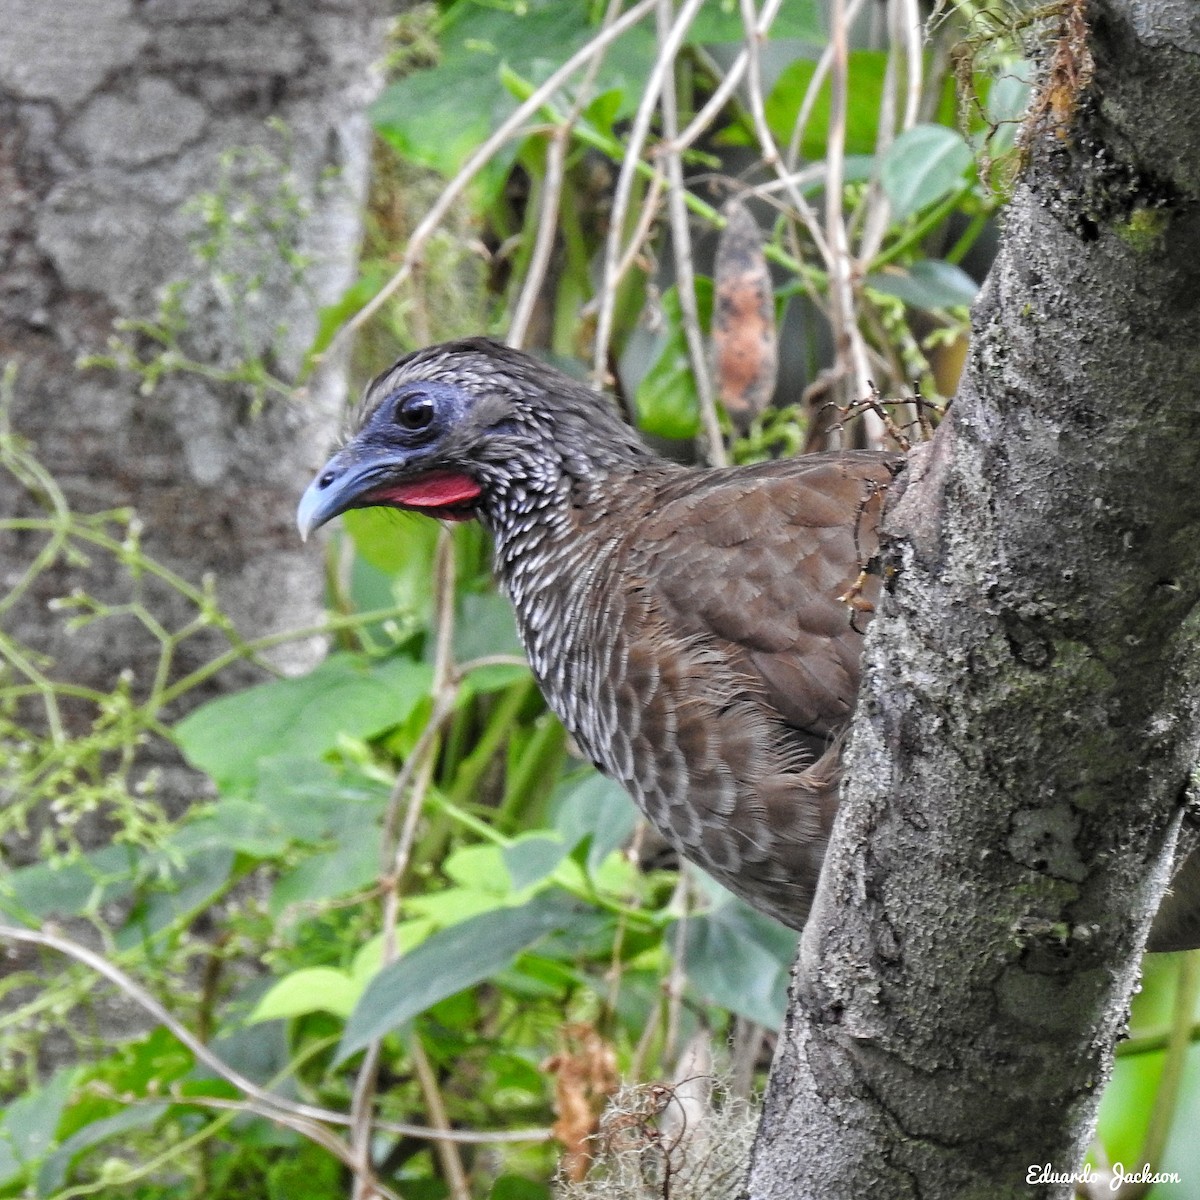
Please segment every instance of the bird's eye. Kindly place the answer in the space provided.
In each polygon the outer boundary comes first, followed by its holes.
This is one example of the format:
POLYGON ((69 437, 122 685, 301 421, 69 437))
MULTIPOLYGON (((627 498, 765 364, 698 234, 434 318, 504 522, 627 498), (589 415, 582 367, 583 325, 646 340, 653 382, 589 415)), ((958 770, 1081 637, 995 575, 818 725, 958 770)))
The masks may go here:
POLYGON ((417 393, 401 400, 396 409, 396 422, 406 430, 417 431, 428 428, 434 419, 435 407, 433 399, 424 393, 417 393))

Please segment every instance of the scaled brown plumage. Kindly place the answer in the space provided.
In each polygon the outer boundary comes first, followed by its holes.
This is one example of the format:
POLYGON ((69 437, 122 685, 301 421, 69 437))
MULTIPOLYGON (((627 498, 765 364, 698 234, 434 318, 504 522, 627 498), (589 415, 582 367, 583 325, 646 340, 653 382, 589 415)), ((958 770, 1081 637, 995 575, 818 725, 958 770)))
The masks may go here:
POLYGON ((823 454, 725 469, 683 468, 651 453, 597 394, 534 359, 490 341, 473 339, 409 354, 371 384, 356 436, 329 464, 302 501, 300 523, 305 532, 349 507, 381 503, 457 518, 476 515, 496 536, 496 568, 541 689, 584 753, 622 785, 676 849, 753 905, 798 930, 806 920, 837 801, 840 736, 851 714, 857 690, 862 633, 879 580, 870 576, 854 611, 843 599, 876 552, 878 515, 901 456, 879 452, 823 454))

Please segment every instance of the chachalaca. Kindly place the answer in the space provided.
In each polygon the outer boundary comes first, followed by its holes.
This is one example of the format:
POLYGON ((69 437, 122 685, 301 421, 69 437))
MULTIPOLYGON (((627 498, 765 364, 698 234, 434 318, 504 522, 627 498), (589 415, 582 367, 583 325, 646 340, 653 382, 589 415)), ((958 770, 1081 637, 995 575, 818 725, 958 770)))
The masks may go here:
POLYGON ((356 435, 326 466, 303 497, 298 520, 304 535, 347 508, 386 505, 453 519, 478 517, 495 536, 495 565, 540 688, 585 755, 623 786, 677 850, 758 908, 799 930, 806 919, 837 802, 839 735, 849 718, 857 690, 861 638, 878 580, 870 576, 855 610, 842 601, 876 550, 876 522, 899 455, 873 452, 819 454, 727 469, 685 468, 655 455, 597 393, 536 360, 490 340, 470 339, 409 354, 370 384, 356 435))
POLYGON ((902 464, 901 454, 865 451, 823 453, 724 469, 679 466, 653 453, 597 393, 531 357, 487 339, 468 339, 411 353, 371 382, 352 439, 327 464, 302 497, 297 520, 303 536, 348 508, 388 505, 446 519, 479 518, 495 537, 495 572, 514 609, 521 638, 542 693, 585 755, 623 787, 675 848, 756 908, 799 931, 807 918, 838 800, 840 737, 856 703, 862 637, 880 582, 868 569, 877 550, 877 526, 888 486, 902 464))

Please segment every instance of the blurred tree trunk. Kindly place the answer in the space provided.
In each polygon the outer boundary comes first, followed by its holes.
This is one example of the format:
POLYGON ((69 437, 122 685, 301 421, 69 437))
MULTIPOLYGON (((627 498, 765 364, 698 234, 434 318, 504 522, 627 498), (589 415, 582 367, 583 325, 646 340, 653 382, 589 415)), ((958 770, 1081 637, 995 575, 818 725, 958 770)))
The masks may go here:
POLYGON ((1200 405, 1200 26, 1195 5, 1163 0, 1067 2, 1044 48, 1042 91, 1029 130, 1029 160, 1010 209, 1001 253, 976 311, 970 365, 950 417, 910 467, 905 491, 890 511, 889 594, 868 638, 865 680, 848 761, 848 794, 797 965, 792 1005, 771 1078, 749 1191, 758 1197, 1069 1197, 1073 1186, 1028 1180, 1036 1163, 1065 1174, 1080 1169, 1133 987, 1149 922, 1165 889, 1200 741, 1200 405))
MULTIPOLYGON (((18 364, 11 427, 31 442, 78 512, 133 506, 138 512, 146 551, 195 584, 212 572, 221 605, 247 637, 312 622, 321 611, 321 578, 292 528, 295 498, 328 445, 346 385, 341 365, 327 366, 297 398, 184 370, 167 372, 148 395, 130 371, 77 367, 80 356, 104 351, 120 318, 180 324, 176 352, 227 374, 263 368, 287 384, 295 380, 322 306, 336 299, 353 278, 369 154, 369 130, 363 109, 374 93, 383 32, 378 0, 267 3, 237 0, 0 0, 0 358, 18 364)), ((129 572, 98 553, 86 569, 62 562, 38 577, 30 601, 9 617, 9 633, 53 658, 52 676, 106 691, 125 668, 143 690, 157 662, 158 644, 134 619, 103 620, 69 635, 45 602, 78 587, 110 604, 132 596, 129 572)), ((45 535, 6 536, 0 544, 0 593, 12 585, 45 535)), ((140 594, 168 629, 187 617, 178 596, 143 580, 140 594)), ((0 512, 34 514, 41 508, 10 476, 0 477, 0 512)), ((187 643, 177 668, 192 668, 223 644, 215 637, 187 643)), ((275 664, 293 670, 313 661, 319 646, 281 648, 275 664)), ((120 335, 147 360, 157 348, 151 338, 120 335)), ((208 691, 246 679, 247 669, 225 676, 208 691)))

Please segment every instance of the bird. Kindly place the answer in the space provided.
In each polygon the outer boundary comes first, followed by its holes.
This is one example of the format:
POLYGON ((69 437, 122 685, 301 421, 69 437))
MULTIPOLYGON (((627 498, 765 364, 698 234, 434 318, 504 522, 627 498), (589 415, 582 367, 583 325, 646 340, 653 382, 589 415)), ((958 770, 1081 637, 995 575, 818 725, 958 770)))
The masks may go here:
POLYGON ((863 635, 879 593, 878 526, 886 494, 904 460, 900 453, 867 450, 818 453, 731 467, 684 466, 653 452, 601 394, 532 356, 486 338, 469 338, 408 353, 369 384, 348 441, 319 472, 301 499, 297 519, 302 537, 349 508, 379 506, 410 510, 443 520, 479 520, 494 536, 494 572, 515 613, 517 628, 538 686, 586 759, 620 784, 676 851, 760 911, 799 931, 807 918, 838 802, 842 737, 856 702, 863 635))
MULTIPOLYGON (((370 382, 348 438, 307 487, 296 516, 302 538, 349 508, 383 506, 453 521, 477 519, 494 535, 494 564, 539 688, 586 758, 621 785, 670 845, 756 909, 799 932, 805 926, 838 805, 843 740, 856 704, 863 637, 882 589, 879 526, 887 496, 905 465, 904 454, 886 451, 832 451, 725 468, 680 465, 653 452, 601 394, 532 356, 487 338, 468 338, 411 352, 370 382)), ((1200 852, 1190 834, 1147 940, 1151 952, 1200 948, 1200 852)))

